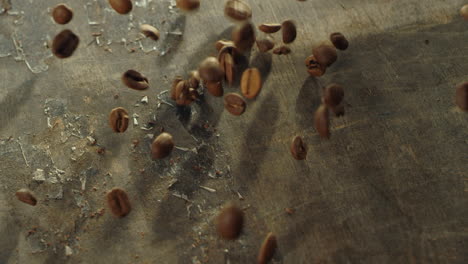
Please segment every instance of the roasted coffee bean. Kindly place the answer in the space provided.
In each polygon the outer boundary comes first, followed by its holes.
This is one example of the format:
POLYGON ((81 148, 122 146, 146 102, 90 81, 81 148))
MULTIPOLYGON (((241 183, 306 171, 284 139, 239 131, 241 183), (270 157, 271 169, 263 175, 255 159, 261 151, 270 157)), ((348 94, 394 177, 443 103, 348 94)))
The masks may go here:
POLYGON ((176 0, 176 6, 180 9, 186 11, 192 11, 199 8, 200 4, 200 0, 176 0))
POLYGON ((129 118, 127 110, 121 107, 119 107, 112 110, 109 117, 109 123, 114 132, 121 133, 125 132, 128 128, 129 118))
POLYGON ((267 39, 257 40, 256 43, 258 48, 260 52, 267 52, 272 49, 273 49, 275 44, 274 43, 270 38, 265 38, 267 39))
POLYGON ((210 81, 203 83, 210 94, 216 97, 222 97, 224 93, 223 87, 221 81, 217 82, 208 82, 210 81))
POLYGON ((34 195, 30 190, 26 189, 19 189, 15 194, 18 200, 24 203, 34 206, 37 204, 37 200, 34 195))
POLYGON ((290 53, 291 51, 292 50, 288 47, 283 45, 283 46, 276 48, 273 50, 273 53, 277 55, 286 55, 290 53))
POLYGON ((456 100, 456 104, 461 110, 465 111, 468 111, 468 82, 464 82, 466 83, 459 84, 456 89, 456 97, 455 102, 456 100))
POLYGON ((257 68, 250 68, 246 70, 245 70, 243 74, 242 73, 241 84, 241 91, 244 97, 250 99, 254 99, 259 93, 262 87, 262 81, 261 74, 257 68))
POLYGON ((223 70, 224 73, 225 71, 225 78, 230 85, 233 83, 234 77, 234 73, 235 69, 234 60, 231 54, 227 53, 223 53, 221 56, 220 60, 220 64, 223 70))
POLYGON ((56 35, 53 41, 52 46, 52 52, 56 57, 61 58, 67 58, 71 56, 74 52, 78 46, 79 42, 79 37, 69 30, 64 30, 57 35, 56 35))
POLYGON ((321 45, 313 49, 313 55, 316 59, 319 64, 325 67, 329 67, 330 66, 337 60, 337 53, 335 48, 331 46, 327 45, 321 45))
POLYGON ((176 100, 178 97, 178 95, 177 86, 179 82, 183 81, 183 78, 180 76, 176 76, 173 81, 172 83, 171 90, 171 98, 172 100, 176 100))
POLYGON ((140 24, 140 31, 147 37, 152 39, 153 40, 157 41, 160 37, 160 33, 158 29, 150 25, 146 24, 142 24, 141 26, 140 24))
POLYGON ((127 70, 122 76, 122 82, 128 87, 137 90, 144 90, 148 88, 149 86, 148 79, 140 73, 134 70, 127 70))
POLYGON ((131 210, 131 206, 127 193, 123 190, 119 188, 114 188, 109 192, 107 194, 107 202, 109 207, 111 211, 116 217, 121 218, 125 217, 129 214, 131 210))
POLYGON ((273 23, 265 23, 258 26, 259 30, 265 33, 273 33, 278 32, 281 28, 281 24, 273 23))
POLYGON ((221 39, 223 40, 219 40, 215 43, 215 47, 218 52, 225 46, 228 45, 235 47, 234 42, 233 42, 229 40, 221 39))
POLYGON ((245 100, 239 95, 235 93, 228 93, 224 98, 224 105, 226 110, 233 115, 237 116, 242 115, 245 111, 247 105, 246 104, 245 100))
POLYGON ((336 32, 337 33, 333 33, 330 35, 330 39, 333 44, 335 47, 336 48, 340 50, 345 50, 348 48, 349 44, 348 40, 345 37, 342 33, 336 32))
POLYGON ((176 90, 175 95, 176 99, 175 100, 177 105, 185 106, 191 104, 194 100, 198 98, 198 92, 194 89, 189 87, 190 85, 188 81, 180 81, 176 86, 176 90))
POLYGON ((132 9, 132 4, 131 0, 109 0, 109 3, 111 6, 117 13, 122 14, 128 14, 132 9))
POLYGON ((245 52, 250 50, 254 44, 256 39, 254 26, 250 23, 244 23, 243 25, 239 25, 232 33, 232 40, 234 41, 235 45, 241 52, 245 52))
POLYGON ((282 32, 283 42, 286 44, 292 43, 296 38, 297 34, 296 26, 294 21, 290 20, 289 20, 282 22, 282 32))
POLYGON ((226 44, 219 50, 218 55, 218 61, 222 62, 221 61, 226 53, 231 55, 232 58, 234 63, 235 63, 237 57, 238 58, 240 56, 240 52, 232 41, 228 43, 224 43, 226 44))
POLYGON ((324 98, 324 102, 328 107, 333 108, 339 105, 342 101, 344 97, 344 90, 342 86, 338 84, 334 83, 332 83, 325 88, 323 98, 324 98))
POLYGON ((244 21, 250 19, 252 16, 252 12, 251 8, 248 3, 242 0, 228 0, 225 5, 225 7, 224 12, 226 16, 234 20, 239 21, 244 21))
POLYGON ((323 75, 326 71, 326 67, 318 63, 314 56, 312 55, 308 57, 307 57, 305 61, 308 73, 312 76, 318 77, 323 75))
POLYGON ((242 231, 244 222, 244 214, 241 209, 234 205, 228 205, 223 208, 216 218, 216 225, 217 231, 220 237, 227 240, 233 240, 239 237, 242 231))
POLYGON ((73 16, 73 12, 69 7, 64 4, 59 4, 54 8, 52 12, 52 16, 54 20, 57 24, 66 24, 70 22, 72 20, 73 16))
POLYGON ((276 251, 277 247, 277 242, 276 237, 273 233, 269 233, 266 237, 262 244, 261 249, 260 247, 259 254, 257 260, 257 264, 267 264, 273 257, 276 251))
POLYGON ((190 88, 198 89, 200 82, 200 76, 198 71, 191 71, 189 75, 188 83, 190 88))
POLYGON ((466 20, 468 20, 468 4, 466 5, 465 5, 460 9, 460 13, 462 17, 466 20))
POLYGON ((306 158, 307 154, 307 147, 306 145, 300 136, 295 136, 297 137, 294 137, 290 147, 290 150, 293 157, 298 160, 303 160, 306 158))
POLYGON ((173 137, 169 133, 163 132, 154 140, 151 147, 152 159, 162 159, 170 155, 173 149, 175 144, 174 145, 173 137))
POLYGON ((198 71, 202 79, 208 82, 218 82, 222 80, 224 76, 224 73, 217 58, 213 57, 207 57, 199 66, 199 67, 198 71))
POLYGON ((325 105, 321 105, 317 110, 315 113, 314 118, 314 125, 318 133, 321 137, 326 139, 330 138, 330 130, 329 125, 330 127, 329 113, 328 109, 325 105))

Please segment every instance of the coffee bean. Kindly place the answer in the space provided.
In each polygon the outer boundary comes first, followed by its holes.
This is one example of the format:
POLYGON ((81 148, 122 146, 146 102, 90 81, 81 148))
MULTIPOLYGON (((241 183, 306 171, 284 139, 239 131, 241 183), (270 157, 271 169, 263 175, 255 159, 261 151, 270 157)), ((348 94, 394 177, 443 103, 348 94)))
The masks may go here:
POLYGON ((329 117, 329 113, 328 109, 325 105, 321 105, 317 110, 315 113, 314 118, 314 125, 318 133, 322 138, 329 139, 330 137, 330 127, 329 129, 330 124, 329 117))
POLYGON ((128 87, 137 90, 144 90, 148 88, 149 87, 148 80, 147 78, 140 73, 134 70, 127 70, 122 76, 122 82, 128 87))
POLYGON ((468 4, 466 5, 465 5, 460 9, 460 13, 462 17, 466 20, 468 20, 468 4))
POLYGON ((221 56, 220 62, 223 72, 225 72, 225 77, 227 81, 230 85, 233 83, 234 79, 234 75, 235 69, 234 60, 231 54, 227 53, 223 53, 221 56))
POLYGON ((131 0, 108 0, 111 6, 117 13, 122 14, 128 14, 132 9, 132 4, 131 0))
POLYGON ((223 40, 219 40, 215 43, 215 47, 218 52, 225 46, 229 45, 233 47, 235 47, 233 42, 229 40, 221 39, 223 40))
POLYGON ((282 23, 282 32, 283 42, 286 44, 292 43, 296 38, 297 34, 295 22, 291 20, 287 20, 282 23))
POLYGON ((338 84, 334 83, 332 83, 325 88, 323 98, 324 98, 324 102, 328 107, 333 108, 339 105, 342 101, 344 97, 344 90, 342 86, 338 84))
POLYGON ((73 11, 68 7, 64 4, 59 4, 54 8, 52 12, 52 16, 54 20, 57 24, 66 24, 70 22, 72 20, 73 16, 73 11))
POLYGON ((112 110, 109 116, 109 123, 114 132, 121 133, 125 132, 128 128, 129 118, 127 110, 121 107, 119 107, 112 110))
POLYGON ((78 46, 79 42, 79 37, 69 30, 63 30, 57 35, 55 37, 52 44, 52 52, 56 57, 61 58, 67 58, 71 56, 78 46))
POLYGON ((192 11, 199 8, 200 4, 200 0, 176 0, 176 6, 180 9, 186 11, 192 11))
POLYGON ((146 24, 142 24, 141 26, 140 24, 140 31, 147 37, 152 39, 153 40, 157 41, 160 37, 160 33, 158 29, 150 25, 146 24))
POLYGON ((176 100, 178 97, 177 86, 179 82, 183 81, 183 78, 180 76, 176 76, 173 81, 172 83, 171 90, 171 98, 172 100, 176 100))
POLYGON ((283 45, 283 46, 276 48, 273 50, 273 54, 280 55, 286 55, 290 53, 291 51, 292 50, 288 47, 283 45))
POLYGON ((188 83, 190 88, 195 88, 196 90, 199 86, 200 82, 200 76, 198 71, 191 71, 189 75, 188 83))
POLYGON ((303 160, 306 158, 307 154, 307 147, 306 145, 300 136, 295 136, 297 137, 294 137, 291 145, 290 148, 291 153, 294 158, 298 160, 303 160))
POLYGON ((262 244, 261 249, 260 247, 259 254, 257 260, 257 264, 267 264, 273 257, 276 251, 277 247, 277 243, 276 236, 272 233, 268 233, 262 244))
POLYGON ((235 93, 229 93, 224 97, 224 101, 225 109, 230 113, 237 116, 242 115, 245 111, 246 107, 246 103, 244 99, 239 95, 235 93))
POLYGON ((232 40, 234 41, 235 45, 241 52, 245 52, 250 50, 254 44, 256 39, 254 26, 250 23, 244 23, 246 24, 238 25, 237 27, 232 33, 232 40))
POLYGON ((227 42, 229 43, 225 43, 225 45, 219 50, 218 55, 218 61, 221 61, 225 53, 230 54, 234 62, 236 61, 236 57, 237 59, 240 55, 240 51, 237 48, 233 42, 227 42))
POLYGON ((244 220, 244 214, 241 209, 234 205, 228 205, 223 208, 216 218, 216 225, 217 231, 220 237, 227 240, 233 240, 237 238, 241 233, 243 228, 244 220))
POLYGON ((336 32, 337 33, 333 33, 330 35, 330 39, 333 44, 335 47, 336 48, 340 50, 345 50, 348 48, 349 44, 348 40, 345 37, 342 33, 336 32))
POLYGON ((225 5, 225 7, 224 12, 226 16, 234 20, 239 21, 244 21, 250 19, 252 16, 252 12, 251 8, 248 3, 242 0, 228 0, 225 5))
POLYGON ((19 189, 15 194, 18 200, 24 203, 34 206, 37 204, 37 200, 34 195, 30 190, 26 189, 19 189))
POLYGON ((256 43, 258 48, 260 52, 267 52, 272 49, 273 49, 275 44, 274 43, 271 39, 267 38, 268 39, 257 40, 256 43))
POLYGON ((262 83, 261 74, 257 68, 250 68, 246 70, 245 70, 243 74, 242 73, 241 84, 241 91, 244 97, 250 99, 254 99, 259 93, 262 87, 262 83))
POLYGON ((205 86, 210 94, 216 97, 220 97, 223 96, 224 92, 221 80, 220 82, 204 82, 205 86))
POLYGON ((123 190, 119 188, 114 188, 109 192, 107 194, 107 202, 109 207, 111 211, 116 217, 121 218, 125 217, 129 214, 131 210, 131 206, 127 193, 123 190))
POLYGON ((305 61, 308 73, 312 76, 318 77, 323 75, 326 71, 326 67, 318 63, 314 56, 312 55, 308 57, 307 57, 305 61))
POLYGON ((218 82, 222 80, 224 76, 224 73, 216 57, 208 57, 199 65, 199 69, 198 70, 201 78, 206 81, 213 82, 218 82))
POLYGON ((199 95, 196 89, 190 87, 190 85, 188 81, 181 81, 177 83, 175 90, 175 100, 177 105, 185 106, 190 104, 199 97, 199 95))
POLYGON ((265 33, 273 33, 278 32, 281 28, 281 24, 273 23, 265 23, 258 26, 259 30, 265 33))
POLYGON ((151 147, 152 159, 162 159, 170 155, 174 147, 174 143, 173 138, 169 133, 163 132, 154 140, 151 147))
POLYGON ((459 84, 456 89, 456 104, 460 109, 464 111, 468 111, 468 82, 464 82, 466 83, 459 84))
POLYGON ((319 64, 325 67, 328 67, 332 65, 337 59, 337 53, 335 48, 331 46, 327 45, 321 45, 317 47, 312 50, 313 56, 314 56, 319 64))

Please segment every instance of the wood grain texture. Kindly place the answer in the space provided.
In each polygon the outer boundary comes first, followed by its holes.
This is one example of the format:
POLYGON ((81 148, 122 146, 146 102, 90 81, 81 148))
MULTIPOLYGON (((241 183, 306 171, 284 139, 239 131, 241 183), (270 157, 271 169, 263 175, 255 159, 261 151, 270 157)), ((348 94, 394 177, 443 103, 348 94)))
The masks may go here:
MULTIPOLYGON (((298 30, 297 40, 289 46, 293 52, 285 57, 258 53, 255 48, 239 68, 256 67, 262 72, 263 88, 256 100, 249 100, 246 112, 238 118, 224 111, 223 100, 209 96, 187 108, 156 107, 156 94, 171 87, 172 78, 178 75, 187 76, 206 56, 216 56, 215 40, 229 36, 233 25, 223 16, 223 0, 203 0, 198 11, 186 14, 182 21, 184 35, 165 58, 129 52, 118 46, 110 53, 87 43, 90 38, 81 2, 65 1, 75 12, 70 26, 84 40, 73 56, 66 60, 54 60, 46 73, 34 75, 10 58, 0 58, 0 188, 0 234, 0 263, 200 263, 254 263, 263 239, 268 232, 276 233, 279 253, 274 257, 277 263, 467 263, 467 174, 468 115, 456 110, 454 103, 455 84, 466 81, 468 69, 468 24, 459 17, 458 11, 465 1, 376 0, 372 1, 287 0, 248 1, 252 7, 254 24, 279 23, 287 19, 295 19, 298 30), (322 88, 334 81, 345 87, 346 116, 332 120, 330 141, 321 140, 313 127, 313 114, 319 105, 322 88), (327 41, 330 32, 343 32, 350 42, 348 50, 338 53, 338 61, 320 78, 309 77, 303 62, 313 47, 327 41), (225 242, 217 237, 213 221, 219 209, 230 200, 245 208, 245 229, 237 242, 225 242), (86 145, 86 139, 71 137, 64 143, 61 138, 70 119, 58 113, 53 128, 48 128, 44 108, 47 97, 63 104, 63 112, 71 116, 81 115, 82 133, 96 137, 99 145, 106 148, 106 155, 96 155, 96 147, 86 145), (151 132, 132 127, 123 135, 114 135, 107 125, 107 115, 114 107, 123 107, 140 116, 140 124, 157 115, 157 125, 151 132), (44 201, 48 185, 31 182, 32 173, 46 164, 52 165, 51 159, 71 180, 63 183, 64 199, 44 201), (90 214, 105 206, 105 192, 115 186, 124 187, 131 199, 132 213, 123 219, 115 219, 107 212, 101 217, 90 218, 90 214), (158 134, 161 127, 172 134, 177 147, 192 148, 198 145, 198 154, 175 150, 170 160, 151 161, 148 134, 158 134), (149 78, 150 88, 143 92, 129 90, 120 81, 121 73, 134 68, 149 78), (14 198, 14 191, 27 186, 33 190, 41 202, 33 209, 19 207, 14 198), (290 140, 300 134, 308 145, 309 152, 305 161, 294 161, 289 152, 290 140), (81 190, 80 176, 91 168, 97 171, 88 176, 84 196, 91 211, 84 213, 76 204, 73 190, 81 190), (42 253, 30 254, 33 243, 44 235, 51 244, 42 253), (10 136, 21 137, 30 166, 26 168, 18 144, 5 140, 10 136), (70 160, 73 145, 85 151, 75 162, 70 160), (134 106, 145 94, 150 98, 150 105, 134 106), (75 253, 67 259, 64 254, 64 244, 70 245, 75 253), (26 236, 33 226, 40 227, 34 236, 26 236), (185 194, 190 202, 174 197, 174 193, 185 194), (215 194, 202 189, 200 185, 215 189, 215 194), (141 142, 135 149, 131 145, 135 138, 141 142), (284 208, 294 209, 294 214, 288 215, 284 208), (221 171, 216 179, 209 177, 221 171), (237 192, 245 199, 239 200, 237 192)), ((238 79, 233 87, 226 86, 225 92, 240 92, 238 79)), ((276 32, 274 38, 279 44, 282 35, 276 32)), ((50 30, 58 33, 61 28, 55 27, 50 30)), ((11 30, 3 26, 0 33, 11 30)), ((52 6, 60 1, 50 1, 52 6)))

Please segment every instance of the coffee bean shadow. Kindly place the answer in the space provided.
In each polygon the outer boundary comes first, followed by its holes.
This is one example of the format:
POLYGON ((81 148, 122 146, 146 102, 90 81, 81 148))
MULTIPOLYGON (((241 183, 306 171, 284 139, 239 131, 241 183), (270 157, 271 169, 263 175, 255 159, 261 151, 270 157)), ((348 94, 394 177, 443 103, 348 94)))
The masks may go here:
POLYGON ((313 125, 313 120, 315 111, 317 110, 321 103, 322 89, 321 85, 315 77, 309 76, 303 84, 296 100, 296 123, 301 130, 309 130, 313 125))
MULTIPOLYGON (((4 236, 0 242, 1 249, 0 252, 0 263, 9 263, 9 261, 15 253, 15 250, 18 248, 20 236, 22 235, 22 231, 17 221, 17 217, 14 210, 9 210, 9 217, 2 217, 1 219, 6 221, 2 223, 2 227, 5 227, 0 230, 0 234, 4 234, 4 236)), ((11 208, 14 208, 14 205, 11 205, 11 208)), ((4 210, 4 208, 0 208, 0 209, 4 210)))
POLYGON ((8 127, 9 123, 18 115, 19 111, 25 103, 27 103, 30 98, 32 94, 37 77, 33 76, 28 80, 25 81, 13 89, 10 89, 9 91, 0 103, 0 113, 1 111, 0 120, 1 125, 0 128, 0 133, 4 128, 8 127))
POLYGON ((262 83, 265 83, 271 71, 272 63, 272 54, 270 53, 257 53, 252 59, 250 65, 250 67, 254 67, 258 69, 260 71, 262 79, 262 83))

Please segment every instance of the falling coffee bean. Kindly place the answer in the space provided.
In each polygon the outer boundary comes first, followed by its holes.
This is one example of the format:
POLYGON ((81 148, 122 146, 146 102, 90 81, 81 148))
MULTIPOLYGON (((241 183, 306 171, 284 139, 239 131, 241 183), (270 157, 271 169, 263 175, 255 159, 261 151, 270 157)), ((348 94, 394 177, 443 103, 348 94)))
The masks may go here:
POLYGON ((260 264, 267 264, 273 257, 276 251, 277 247, 277 242, 276 237, 273 233, 269 233, 264 240, 259 251, 259 254, 257 259, 257 263, 260 264))
POLYGON ((464 82, 466 83, 459 84, 456 89, 456 97, 455 101, 457 106, 462 110, 464 111, 468 111, 468 82, 464 82))
POLYGON ((291 51, 292 50, 288 47, 283 45, 283 46, 277 48, 273 50, 273 53, 277 55, 286 55, 290 53, 291 51))
POLYGON ((237 116, 242 115, 245 111, 246 107, 246 103, 244 99, 239 95, 235 93, 229 93, 224 97, 224 101, 225 109, 230 113, 237 116))
POLYGON ((79 42, 79 37, 69 30, 64 30, 57 35, 56 35, 53 41, 52 46, 52 52, 56 57, 61 58, 67 58, 71 56, 74 52, 78 46, 79 42))
POLYGON ((314 56, 319 64, 325 67, 328 67, 332 65, 337 59, 337 53, 335 48, 331 46, 327 45, 321 45, 317 47, 312 50, 313 56, 314 56))
POLYGON ((256 43, 258 48, 260 52, 267 52, 272 49, 273 49, 275 44, 274 43, 270 38, 266 38, 268 39, 257 40, 256 43))
POLYGON ((207 57, 199 66, 199 67, 198 71, 202 79, 208 82, 219 82, 223 79, 224 75, 224 73, 217 58, 213 57, 207 57))
POLYGON ((287 20, 282 23, 282 32, 283 42, 286 44, 292 43, 296 38, 297 34, 295 22, 291 20, 287 20))
POLYGON ((337 49, 341 50, 345 50, 348 48, 349 44, 348 40, 345 37, 342 33, 336 32, 337 33, 333 33, 330 35, 330 39, 333 44, 337 49))
POLYGON ((187 81, 179 81, 181 82, 177 83, 175 91, 175 100, 177 105, 185 106, 191 104, 193 101, 190 95, 190 87, 188 87, 187 81))
POLYGON ((131 0, 108 0, 111 6, 117 13, 122 14, 128 14, 132 9, 132 4, 131 0))
POLYGON ((325 105, 321 105, 317 110, 315 113, 314 118, 314 125, 318 133, 322 138, 329 139, 330 137, 330 127, 329 129, 330 124, 329 117, 329 113, 328 109, 325 105))
POLYGON ((252 16, 252 12, 251 8, 248 3, 242 0, 228 0, 225 5, 225 7, 224 12, 226 16, 234 20, 239 21, 244 21, 250 19, 252 16))
POLYGON ((468 4, 466 5, 465 5, 460 9, 460 13, 462 17, 466 20, 468 20, 468 4))
POLYGON ((303 160, 306 158, 307 154, 307 147, 306 145, 300 136, 295 136, 297 137, 294 137, 291 145, 290 148, 291 153, 293 157, 297 160, 303 160))
POLYGON ((126 216, 130 213, 131 209, 131 207, 127 193, 123 190, 119 188, 114 188, 109 192, 107 194, 107 202, 109 207, 111 211, 116 217, 121 218, 125 217, 126 216))
POLYGON ((209 82, 204 82, 204 84, 208 92, 212 95, 216 97, 222 97, 224 93, 224 88, 223 90, 222 82, 211 82, 207 81, 209 82))
POLYGON ((325 88, 323 98, 324 98, 324 102, 328 107, 333 108, 339 105, 342 101, 344 97, 344 90, 342 86, 338 84, 334 83, 332 83, 325 88))
POLYGON ((250 23, 245 23, 241 25, 238 25, 236 29, 232 31, 232 40, 234 41, 235 45, 241 52, 245 52, 250 50, 254 44, 256 39, 254 26, 250 23))
POLYGON ((157 159, 162 159, 170 155, 174 147, 174 143, 173 138, 169 133, 163 132, 154 140, 151 147, 152 159, 156 160, 157 159))
POLYGON ((200 76, 198 71, 191 71, 189 75, 188 83, 190 88, 195 88, 196 90, 199 86, 200 82, 200 76))
POLYGON ((52 16, 54 20, 57 24, 66 24, 70 22, 72 20, 73 16, 73 11, 68 7, 64 4, 58 4, 52 11, 52 16))
POLYGON ((180 9, 186 11, 192 11, 199 8, 200 4, 200 0, 176 0, 176 6, 180 9))
POLYGON ((237 48, 233 42, 227 42, 229 43, 225 43, 223 47, 219 50, 218 55, 218 61, 221 61, 223 56, 226 54, 230 54, 232 58, 234 61, 240 56, 240 52, 237 48))
POLYGON ((312 55, 308 57, 307 57, 305 61, 308 73, 312 76, 318 77, 323 75, 326 71, 326 67, 318 63, 314 56, 312 55))
POLYGON ((152 39, 153 40, 157 41, 160 37, 160 33, 158 29, 150 25, 146 24, 142 24, 141 26, 140 24, 140 31, 147 37, 152 39))
POLYGON ((114 132, 121 133, 125 132, 128 128, 129 118, 127 110, 121 107, 119 107, 112 110, 109 117, 109 122, 110 126, 114 132))
POLYGON ((227 53, 222 53, 224 54, 221 54, 220 62, 223 72, 225 72, 225 77, 227 81, 230 85, 233 83, 234 79, 234 73, 235 69, 234 60, 231 54, 227 53))
POLYGON ((265 23, 258 26, 259 30, 265 33, 269 33, 267 34, 278 32, 281 28, 281 24, 273 23, 265 23))
POLYGON ((176 76, 173 81, 172 83, 171 90, 171 98, 172 100, 176 100, 178 98, 177 94, 178 96, 177 90, 177 86, 179 82, 183 81, 183 78, 180 76, 176 76))
POLYGON ((18 200, 29 205, 34 206, 37 204, 37 200, 34 195, 30 190, 26 189, 19 189, 15 194, 18 200))
POLYGON ((219 40, 215 43, 215 47, 218 52, 224 47, 228 45, 234 47, 234 42, 233 42, 229 40, 221 39, 223 40, 219 40))
POLYGON ((259 93, 262 87, 262 83, 261 74, 257 68, 250 68, 246 70, 245 70, 243 74, 242 73, 241 84, 241 91, 244 97, 250 99, 254 99, 259 93))
POLYGON ((241 233, 243 228, 244 220, 244 214, 241 209, 234 205, 228 205, 223 208, 216 218, 216 225, 217 231, 220 237, 227 240, 233 240, 237 238, 241 233))
POLYGON ((134 70, 127 70, 122 76, 122 82, 128 87, 137 90, 144 90, 148 88, 149 86, 148 79, 140 73, 134 70))

